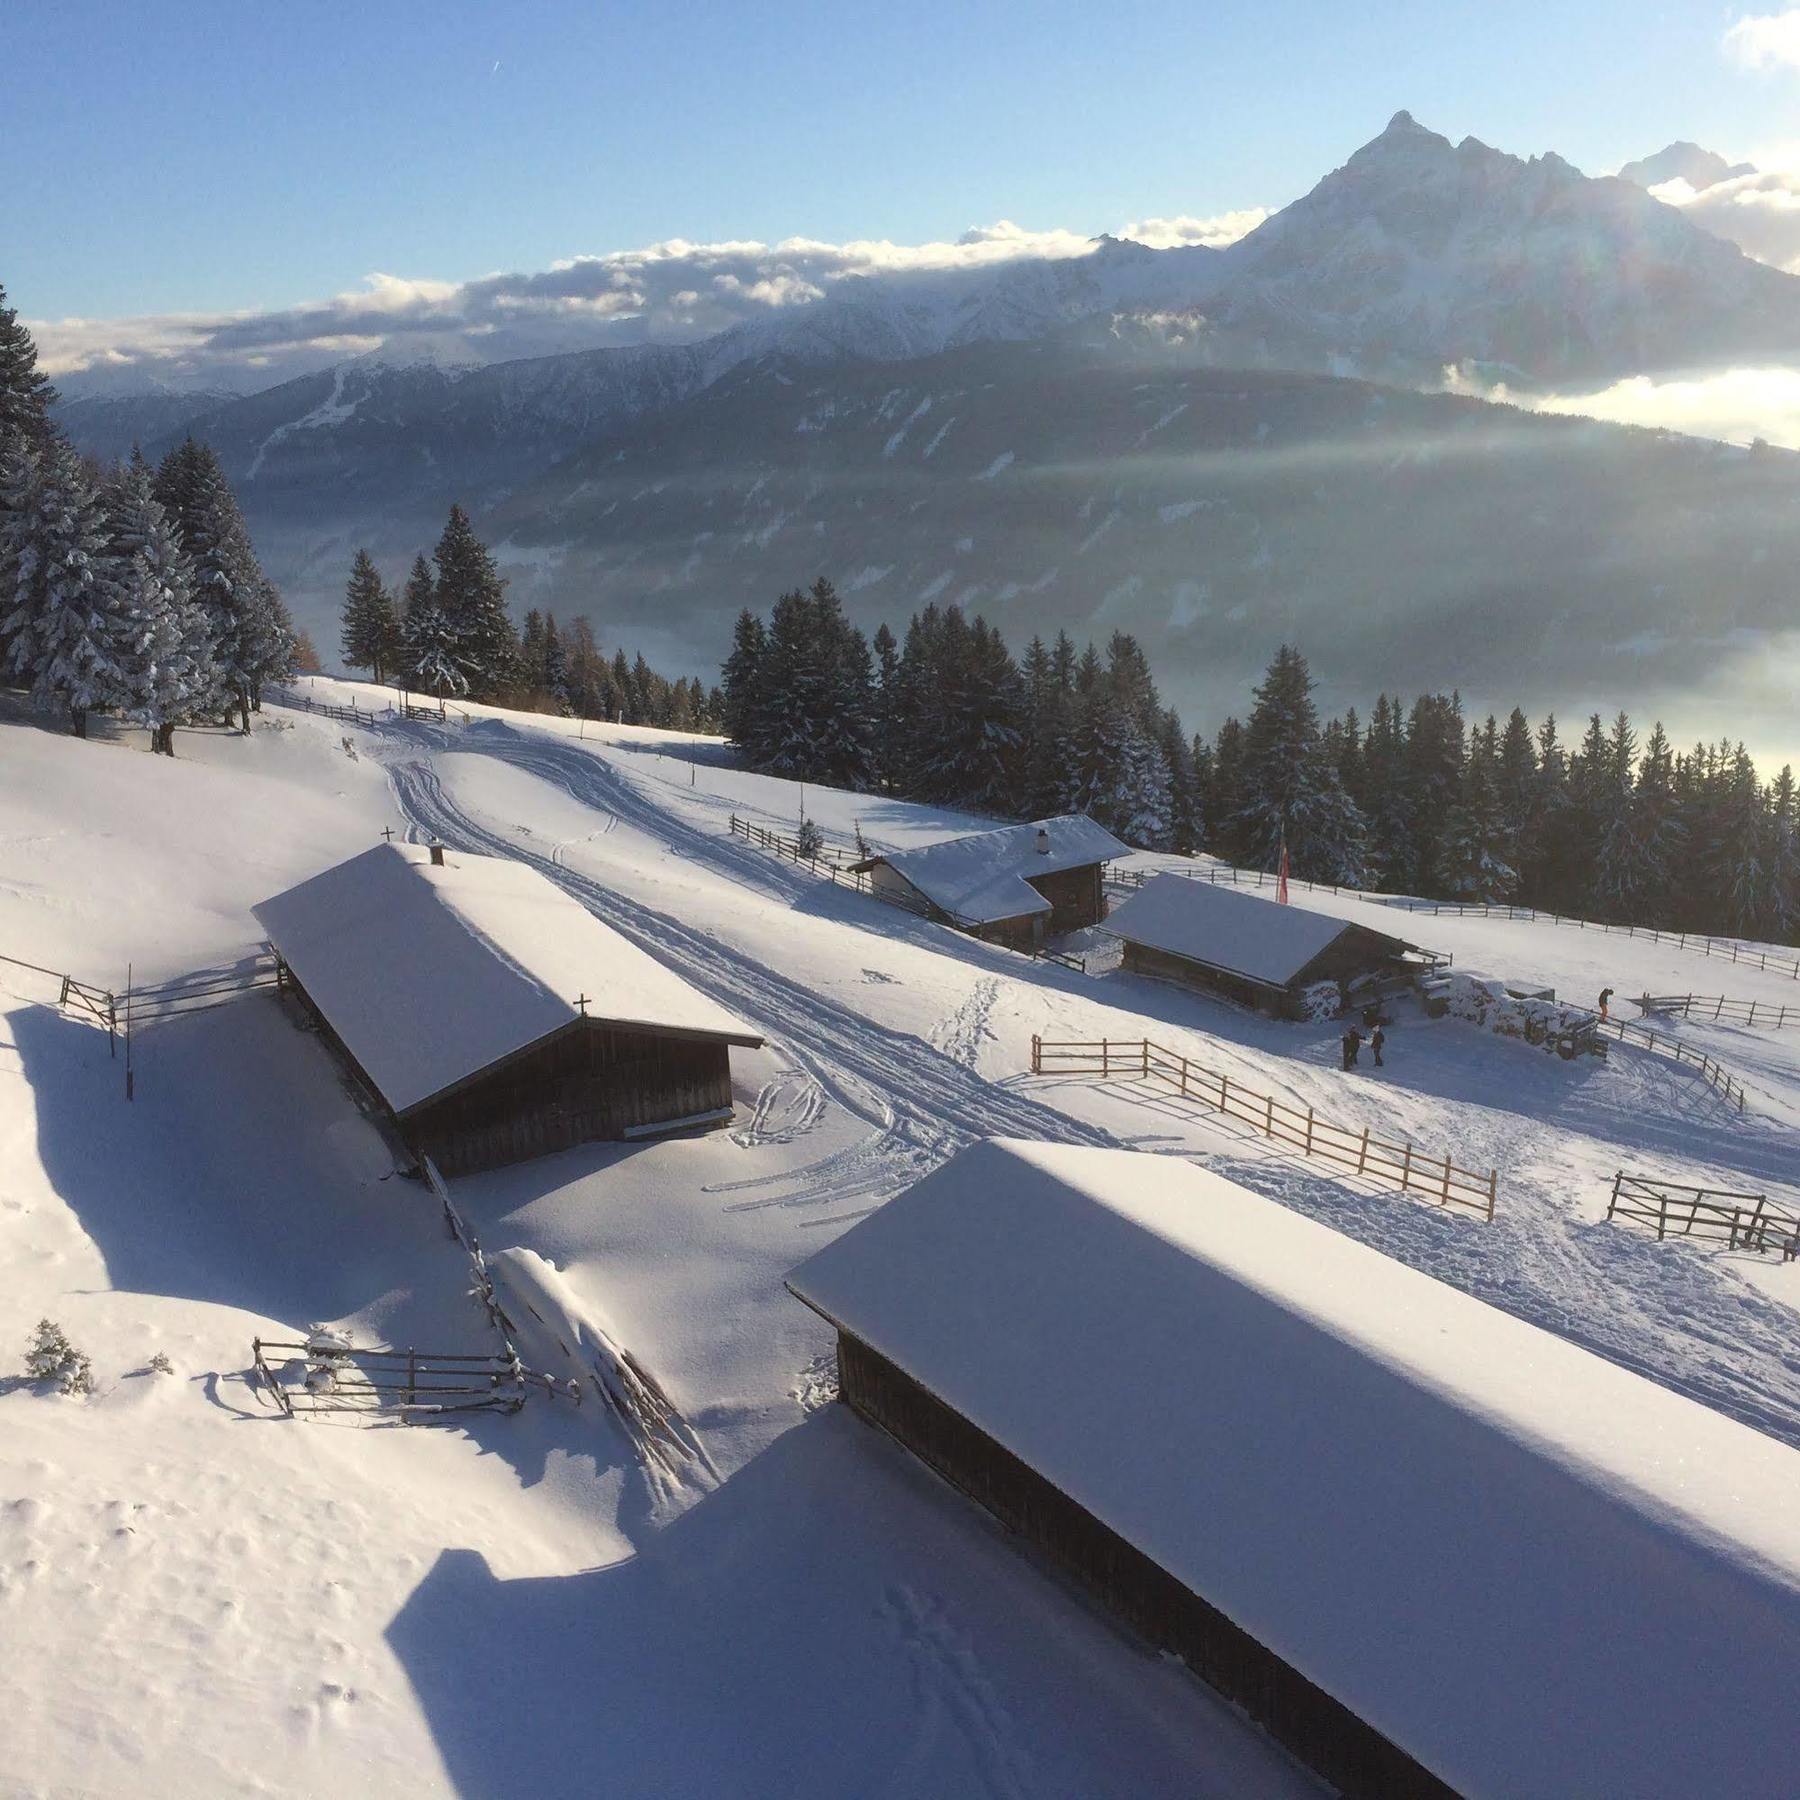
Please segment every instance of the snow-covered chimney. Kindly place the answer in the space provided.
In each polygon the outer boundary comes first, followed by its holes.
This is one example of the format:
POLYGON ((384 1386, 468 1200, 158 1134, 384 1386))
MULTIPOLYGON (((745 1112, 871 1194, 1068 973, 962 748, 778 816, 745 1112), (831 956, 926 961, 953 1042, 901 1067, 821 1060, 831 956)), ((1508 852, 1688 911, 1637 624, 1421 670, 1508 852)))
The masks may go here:
POLYGON ((444 847, 441 843, 435 842, 429 846, 430 863, 434 866, 440 867, 444 866, 444 847))
POLYGON ((1040 825, 1036 837, 1036 850, 1041 855, 1048 855, 1051 847, 1048 830, 1040 825))

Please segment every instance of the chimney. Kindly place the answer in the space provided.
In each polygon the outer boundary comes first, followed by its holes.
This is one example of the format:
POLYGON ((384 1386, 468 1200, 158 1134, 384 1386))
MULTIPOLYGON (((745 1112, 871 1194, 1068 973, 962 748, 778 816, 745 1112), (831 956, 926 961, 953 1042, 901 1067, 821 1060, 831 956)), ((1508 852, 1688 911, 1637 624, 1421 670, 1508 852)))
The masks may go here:
POLYGON ((434 867, 444 867, 444 846, 438 842, 433 842, 429 847, 430 862, 434 867))
POLYGON ((1051 846, 1048 830, 1040 825, 1036 837, 1036 848, 1039 855, 1049 855, 1051 846))

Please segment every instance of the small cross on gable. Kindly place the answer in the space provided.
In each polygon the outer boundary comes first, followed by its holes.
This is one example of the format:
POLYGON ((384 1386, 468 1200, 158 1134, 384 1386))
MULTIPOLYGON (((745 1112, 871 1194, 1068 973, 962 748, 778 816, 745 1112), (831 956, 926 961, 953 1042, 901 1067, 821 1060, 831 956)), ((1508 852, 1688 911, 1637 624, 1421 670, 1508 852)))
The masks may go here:
POLYGON ((589 1002, 588 998, 583 992, 578 998, 576 1003, 582 1014, 585 1018, 589 1002))

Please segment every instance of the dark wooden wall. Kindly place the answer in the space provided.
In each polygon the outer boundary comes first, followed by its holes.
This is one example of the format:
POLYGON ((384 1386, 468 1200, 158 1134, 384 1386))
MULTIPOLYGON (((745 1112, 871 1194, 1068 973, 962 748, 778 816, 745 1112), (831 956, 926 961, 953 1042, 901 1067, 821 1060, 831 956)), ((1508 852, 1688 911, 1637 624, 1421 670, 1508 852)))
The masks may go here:
POLYGON ((404 1115, 400 1128, 419 1154, 430 1154, 446 1176, 497 1166, 591 1141, 620 1138, 628 1129, 723 1110, 731 1105, 729 1049, 724 1043, 595 1025, 568 1032, 505 1064, 453 1094, 404 1115))
POLYGON ((1026 874, 1027 882, 1053 905, 1048 928, 1052 934, 1059 934, 1101 922, 1105 914, 1104 888, 1101 865, 1093 864, 1037 876, 1026 874))
POLYGON ((1214 970, 1175 954, 1128 942, 1124 946, 1122 965, 1126 971, 1176 982, 1203 992, 1214 992, 1272 1016, 1289 1016, 1290 1004, 1286 991, 1269 989, 1222 971, 1214 970))
POLYGON ((841 1397, 861 1416, 885 1430, 1027 1541, 1155 1644, 1179 1656, 1190 1670, 1243 1710, 1289 1750, 1352 1800, 1458 1800, 1451 1788, 984 1433, 854 1336, 839 1333, 841 1397))

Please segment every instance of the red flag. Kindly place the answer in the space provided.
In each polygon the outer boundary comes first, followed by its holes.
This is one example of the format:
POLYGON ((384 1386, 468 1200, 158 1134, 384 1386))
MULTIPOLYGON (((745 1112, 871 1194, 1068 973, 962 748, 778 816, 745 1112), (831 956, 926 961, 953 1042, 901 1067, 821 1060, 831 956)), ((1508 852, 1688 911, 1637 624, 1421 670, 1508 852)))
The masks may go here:
POLYGON ((1289 901, 1289 859, 1284 835, 1280 847, 1277 892, 1278 903, 1286 905, 1289 901))

